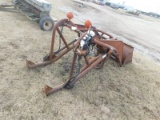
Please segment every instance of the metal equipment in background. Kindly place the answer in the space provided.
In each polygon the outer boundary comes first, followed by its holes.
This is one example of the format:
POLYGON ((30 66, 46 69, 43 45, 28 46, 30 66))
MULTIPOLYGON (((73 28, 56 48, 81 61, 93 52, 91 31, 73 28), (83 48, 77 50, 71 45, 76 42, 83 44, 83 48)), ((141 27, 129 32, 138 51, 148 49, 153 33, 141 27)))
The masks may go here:
POLYGON ((85 21, 85 25, 74 24, 70 19, 74 17, 72 13, 68 13, 67 15, 68 19, 63 19, 57 22, 53 29, 51 44, 50 53, 44 57, 43 62, 39 63, 35 63, 31 61, 27 60, 26 63, 29 69, 30 68, 34 68, 39 66, 43 66, 55 62, 67 53, 72 50, 73 50, 73 59, 71 65, 70 74, 68 80, 64 83, 58 86, 54 87, 53 88, 47 85, 44 86, 43 92, 47 95, 54 93, 64 88, 65 88, 69 89, 73 87, 76 82, 85 75, 92 69, 95 68, 99 69, 103 67, 104 63, 110 58, 111 58, 116 61, 119 65, 120 66, 122 66, 132 61, 133 51, 133 47, 127 44, 120 40, 114 39, 113 36, 96 28, 92 26, 90 21, 88 20, 85 21), (68 43, 62 32, 61 31, 64 27, 68 27, 72 31, 77 33, 77 38, 71 42, 68 43), (64 43, 64 46, 55 51, 54 50, 55 43, 56 33, 58 33, 61 41, 64 43), (80 63, 83 58, 85 62, 85 64, 81 67, 80 63), (79 70, 76 74, 74 73, 75 69, 75 68, 79 70), (77 60, 77 64, 76 66, 76 62, 77 60))
POLYGON ((20 11, 24 13, 30 20, 38 22, 41 29, 45 31, 49 31, 53 29, 54 25, 54 21, 50 15, 50 12, 52 8, 52 5, 48 2, 44 0, 12 0, 12 4, 8 5, 9 4, 0 4, 0 10, 3 11, 8 11, 15 12, 20 11))

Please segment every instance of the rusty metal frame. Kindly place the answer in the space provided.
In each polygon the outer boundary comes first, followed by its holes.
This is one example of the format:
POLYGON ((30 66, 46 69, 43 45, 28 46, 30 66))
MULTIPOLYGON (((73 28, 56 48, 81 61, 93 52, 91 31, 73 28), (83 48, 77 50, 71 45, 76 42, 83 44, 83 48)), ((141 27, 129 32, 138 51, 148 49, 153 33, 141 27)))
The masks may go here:
POLYGON ((72 62, 71 67, 69 78, 66 82, 53 88, 47 85, 44 86, 43 92, 47 95, 54 93, 64 88, 68 88, 66 89, 72 88, 74 84, 90 71, 91 69, 95 68, 99 68, 103 67, 104 63, 110 58, 113 58, 119 65, 120 66, 127 63, 132 61, 133 49, 134 48, 130 46, 117 39, 114 39, 112 35, 97 29, 94 27, 90 27, 89 29, 94 31, 97 34, 91 39, 91 43, 98 46, 99 50, 99 54, 98 55, 93 57, 89 57, 86 55, 86 51, 81 50, 79 47, 80 47, 80 43, 81 41, 87 33, 88 29, 83 25, 75 24, 69 19, 63 19, 59 21, 58 21, 53 30, 52 35, 51 45, 50 52, 45 61, 38 63, 34 63, 31 61, 27 60, 26 63, 28 67, 29 68, 33 68, 38 67, 43 65, 47 65, 55 62, 68 52, 73 49, 74 54, 72 62), (60 30, 59 27, 67 27, 77 33, 79 38, 76 40, 71 41, 73 42, 67 43, 67 42, 60 30), (64 47, 60 49, 59 53, 58 54, 54 52, 55 35, 57 31, 64 44, 64 47), (73 72, 75 68, 75 64, 78 59, 78 57, 80 57, 84 58, 85 64, 81 69, 77 76, 73 76, 73 72), (126 53, 124 57, 122 53, 126 53), (74 27, 77 29, 72 29, 74 27), (125 47, 125 52, 124 51, 123 47, 124 49, 125 47), (107 38, 104 36, 108 36, 107 38))

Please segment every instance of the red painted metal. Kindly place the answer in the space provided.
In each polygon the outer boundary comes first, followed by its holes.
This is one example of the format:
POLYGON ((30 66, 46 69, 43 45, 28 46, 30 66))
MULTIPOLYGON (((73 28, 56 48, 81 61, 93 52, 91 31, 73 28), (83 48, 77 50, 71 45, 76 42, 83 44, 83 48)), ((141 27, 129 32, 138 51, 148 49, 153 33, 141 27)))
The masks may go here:
MULTIPOLYGON (((49 55, 46 56, 43 62, 37 63, 32 62, 27 60, 26 64, 27 64, 28 68, 34 68, 39 66, 46 65, 52 63, 56 61, 73 49, 74 54, 73 59, 71 64, 71 68, 69 78, 66 82, 60 85, 53 88, 47 85, 46 84, 43 90, 46 96, 47 95, 48 95, 56 92, 64 88, 68 88, 66 89, 72 88, 74 84, 90 71, 91 69, 96 68, 102 68, 105 62, 110 58, 111 58, 117 62, 121 66, 122 66, 132 61, 133 51, 133 47, 129 45, 120 40, 114 39, 113 40, 113 36, 110 34, 97 29, 95 27, 91 26, 88 28, 85 27, 85 25, 74 24, 70 19, 63 19, 59 21, 58 21, 56 25, 54 27, 52 35, 51 46, 49 55), (59 27, 67 27, 72 30, 72 31, 77 33, 78 39, 73 40, 72 42, 68 43, 62 32, 60 31, 59 27), (64 47, 57 52, 52 51, 54 50, 55 36, 56 32, 58 33, 61 39, 64 44, 64 47), (78 66, 79 72, 75 75, 74 76, 74 72, 76 61, 78 61, 78 66), (81 59, 84 59, 85 63, 85 64, 81 69, 79 63, 81 59), (94 48, 94 50, 90 50, 92 49, 90 47, 94 48)), ((67 16, 71 17, 71 14, 67 15, 67 16)))

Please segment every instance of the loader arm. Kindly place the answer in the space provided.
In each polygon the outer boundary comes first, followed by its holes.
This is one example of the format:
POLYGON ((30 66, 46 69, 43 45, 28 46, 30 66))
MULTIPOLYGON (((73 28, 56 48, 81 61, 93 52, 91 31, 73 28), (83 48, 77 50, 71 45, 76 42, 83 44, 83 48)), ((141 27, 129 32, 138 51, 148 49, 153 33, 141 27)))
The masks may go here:
POLYGON ((44 86, 43 92, 47 95, 54 93, 64 88, 68 89, 73 88, 74 84, 79 80, 91 70, 94 68, 102 68, 105 62, 110 58, 111 58, 116 61, 119 65, 120 66, 122 66, 132 61, 133 49, 133 47, 124 43, 120 40, 114 39, 113 36, 108 33, 102 31, 97 29, 93 26, 91 25, 90 21, 85 22, 85 25, 74 24, 71 20, 73 15, 70 12, 69 15, 72 16, 67 18, 69 19, 63 19, 57 22, 53 29, 51 42, 51 46, 49 54, 44 57, 43 61, 39 63, 35 63, 29 60, 26 61, 28 68, 33 68, 41 66, 50 64, 55 62, 70 51, 73 50, 73 59, 71 63, 71 67, 69 76, 68 80, 64 83, 53 88, 47 85, 44 86), (77 33, 77 37, 74 41, 68 42, 67 38, 65 38, 63 34, 60 30, 59 27, 66 27, 73 31, 77 33), (58 51, 54 51, 55 44, 56 38, 56 33, 58 34, 62 41, 64 45, 62 48, 58 49, 58 51), (83 58, 85 62, 85 63, 81 68, 80 62, 83 58), (74 70, 76 67, 76 61, 77 63, 78 72, 75 75, 74 70))

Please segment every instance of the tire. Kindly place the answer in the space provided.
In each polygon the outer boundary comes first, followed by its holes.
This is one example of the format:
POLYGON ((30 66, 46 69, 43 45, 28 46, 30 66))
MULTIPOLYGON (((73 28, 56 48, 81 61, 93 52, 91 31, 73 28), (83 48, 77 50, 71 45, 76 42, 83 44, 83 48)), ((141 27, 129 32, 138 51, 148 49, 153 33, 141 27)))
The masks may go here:
POLYGON ((46 17, 42 17, 39 22, 39 25, 42 30, 47 31, 51 31, 52 30, 54 26, 54 22, 52 18, 48 16, 44 16, 46 17))

